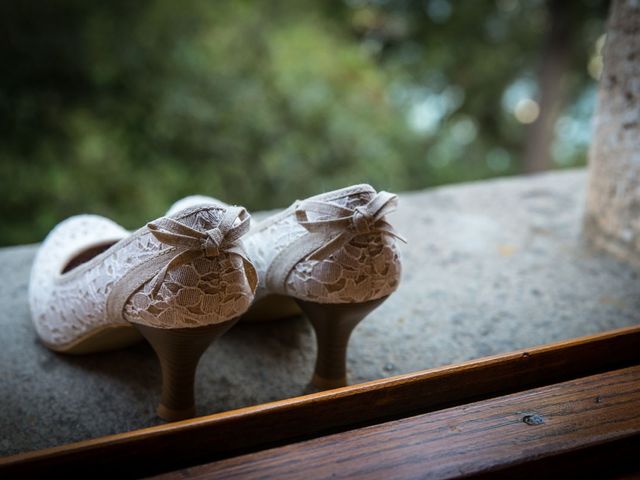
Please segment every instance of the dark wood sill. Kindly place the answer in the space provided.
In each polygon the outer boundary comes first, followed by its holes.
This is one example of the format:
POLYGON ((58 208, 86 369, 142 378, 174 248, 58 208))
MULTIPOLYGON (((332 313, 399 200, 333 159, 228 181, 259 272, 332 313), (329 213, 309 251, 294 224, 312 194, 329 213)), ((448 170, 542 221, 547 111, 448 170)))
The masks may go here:
POLYGON ((569 468, 572 474, 592 479, 595 471, 606 474, 630 472, 640 464, 640 365, 513 394, 318 438, 308 441, 228 459, 163 475, 167 479, 202 478, 244 479, 255 478, 299 479, 303 473, 305 478, 347 478, 351 479, 388 478, 400 479, 423 478, 450 478, 501 473, 502 477, 540 476, 541 467, 569 468))
MULTIPOLYGON (((440 368, 403 375, 377 381, 154 427, 0 459, 0 476, 46 475, 52 472, 72 474, 90 469, 92 475, 136 477, 162 473, 221 460, 232 462, 234 457, 277 447, 302 448, 298 442, 323 437, 340 432, 346 435, 365 427, 389 428, 393 421, 406 421, 411 417, 423 415, 443 415, 442 409, 458 407, 460 412, 477 401, 505 402, 504 396, 520 392, 527 398, 528 390, 565 382, 579 390, 571 381, 604 373, 604 377, 593 377, 592 392, 605 390, 607 378, 623 379, 620 375, 637 375, 637 370, 613 371, 640 365, 640 326, 618 330, 440 368)), ((544 453, 549 458, 623 441, 632 441, 640 432, 640 425, 616 420, 616 428, 628 428, 627 434, 598 437, 599 431, 585 431, 588 438, 573 449, 544 453)), ((637 402, 617 406, 630 417, 638 413, 637 402)), ((414 440, 425 445, 438 440, 426 429, 423 437, 414 440)), ((594 416, 610 403, 591 403, 594 416)), ((557 396, 559 408, 570 408, 573 400, 565 396, 565 407, 557 396)), ((547 431, 526 424, 523 432, 547 431)), ((517 460, 522 464, 540 459, 533 456, 517 460)), ((508 462, 490 467, 507 468, 508 462)))

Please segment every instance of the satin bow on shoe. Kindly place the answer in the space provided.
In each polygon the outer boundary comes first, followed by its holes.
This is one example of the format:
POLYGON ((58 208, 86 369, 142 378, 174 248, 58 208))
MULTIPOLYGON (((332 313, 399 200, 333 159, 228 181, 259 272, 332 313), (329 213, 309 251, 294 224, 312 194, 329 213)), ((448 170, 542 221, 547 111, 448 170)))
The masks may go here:
POLYGON ((248 275, 257 279, 257 275, 242 246, 239 242, 240 238, 248 232, 250 227, 250 216, 244 207, 228 207, 221 221, 215 228, 204 231, 199 231, 168 217, 149 223, 147 227, 157 240, 167 245, 187 248, 175 255, 158 273, 152 281, 152 294, 155 296, 159 290, 169 269, 185 264, 199 257, 215 257, 224 252, 237 255, 243 260, 248 275), (237 218, 239 223, 235 225, 237 218))
POLYGON ((311 253, 308 258, 312 260, 319 260, 325 258, 345 245, 357 236, 375 233, 390 235, 406 243, 405 239, 393 229, 391 225, 382 218, 397 208, 397 196, 381 190, 366 204, 352 209, 327 202, 307 200, 300 202, 297 206, 295 212, 298 223, 311 233, 318 233, 325 234, 329 239, 326 243, 311 253), (313 212, 321 217, 317 220, 310 220, 307 212, 313 212))

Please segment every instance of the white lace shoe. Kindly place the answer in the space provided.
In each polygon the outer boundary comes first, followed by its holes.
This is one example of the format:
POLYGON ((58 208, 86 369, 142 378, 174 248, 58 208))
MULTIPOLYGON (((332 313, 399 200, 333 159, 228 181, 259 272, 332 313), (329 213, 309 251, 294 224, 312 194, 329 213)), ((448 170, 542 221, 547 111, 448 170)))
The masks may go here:
POLYGON ((131 233, 104 217, 89 215, 71 217, 56 226, 41 245, 32 268, 29 289, 29 298, 32 316, 38 335, 46 346, 58 352, 77 354, 101 351, 122 347, 139 340, 141 334, 151 343, 160 360, 163 376, 162 398, 157 413, 166 419, 186 418, 194 414, 193 381, 198 360, 209 344, 231 326, 253 301, 257 280, 255 269, 243 249, 240 239, 249 229, 250 216, 244 208, 208 205, 186 209, 158 219, 131 233))
MULTIPOLYGON (((270 318, 293 314, 291 299, 304 311, 314 328, 318 345, 318 352, 314 377, 312 383, 320 389, 346 385, 346 354, 348 341, 351 331, 368 313, 379 305, 399 286, 401 263, 395 240, 402 239, 385 219, 386 214, 394 210, 397 203, 397 196, 386 192, 378 192, 364 183, 294 202, 289 208, 256 224, 244 239, 247 252, 258 273, 259 281, 254 303, 247 316, 270 318)), ((193 204, 222 204, 218 200, 201 195, 180 200, 172 208, 193 204)))

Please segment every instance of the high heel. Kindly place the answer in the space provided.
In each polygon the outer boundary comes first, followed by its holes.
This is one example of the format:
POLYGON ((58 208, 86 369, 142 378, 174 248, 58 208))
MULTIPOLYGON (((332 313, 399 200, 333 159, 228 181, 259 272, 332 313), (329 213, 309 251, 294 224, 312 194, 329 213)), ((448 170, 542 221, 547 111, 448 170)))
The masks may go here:
POLYGON ((60 224, 50 233, 37 254, 30 281, 30 303, 34 324, 41 340, 51 349, 64 353, 88 353, 121 347, 143 336, 151 343, 160 361, 163 379, 162 393, 158 414, 169 421, 194 415, 194 376, 201 355, 212 341, 233 325, 252 302, 257 283, 257 275, 243 248, 241 238, 249 229, 250 215, 241 207, 202 206, 184 209, 170 216, 157 219, 131 234, 105 218, 93 216, 74 217, 60 224))
MULTIPOLYGON (((405 241, 387 220, 387 216, 397 208, 398 197, 388 192, 377 192, 371 185, 361 184, 295 201, 290 207, 261 221, 243 238, 248 256, 255 265, 260 278, 252 306, 242 319, 249 320, 282 318, 297 313, 298 307, 309 317, 316 334, 318 345, 318 355, 312 384, 323 389, 346 385, 346 355, 349 337, 356 325, 398 288, 401 275, 401 259, 396 240, 405 241)), ((211 197, 195 196, 186 198, 176 203, 170 212, 188 205, 220 205, 219 201, 211 197)))
POLYGON ((195 415, 194 389, 195 373, 201 356, 213 341, 223 334, 237 322, 238 318, 212 325, 190 328, 165 329, 143 325, 136 325, 137 329, 152 346, 159 360, 162 373, 162 390, 160 402, 157 408, 157 415, 168 421, 174 421, 189 418, 195 415))
POLYGON ((317 347, 317 354, 314 373, 311 382, 313 386, 321 390, 336 388, 348 385, 346 366, 348 344, 351 333, 358 324, 373 310, 385 301, 386 297, 365 302, 350 304, 323 304, 305 301, 297 299, 296 301, 309 320, 315 332, 317 347))

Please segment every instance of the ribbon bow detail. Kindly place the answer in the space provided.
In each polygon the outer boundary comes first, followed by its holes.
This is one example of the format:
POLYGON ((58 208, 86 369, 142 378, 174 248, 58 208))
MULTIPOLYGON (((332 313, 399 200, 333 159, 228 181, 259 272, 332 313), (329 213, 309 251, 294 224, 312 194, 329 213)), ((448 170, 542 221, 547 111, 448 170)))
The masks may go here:
POLYGON ((249 270, 249 276, 255 276, 255 271, 244 250, 238 240, 249 231, 250 214, 243 207, 228 207, 222 219, 215 228, 204 231, 196 230, 180 222, 168 217, 164 217, 154 222, 148 223, 147 227, 156 239, 167 245, 174 246, 179 252, 158 273, 152 281, 152 295, 156 295, 170 269, 187 263, 199 257, 214 257, 219 255, 223 252, 240 256, 249 270), (241 220, 236 224, 237 219, 241 220))
POLYGON ((391 225, 383 219, 386 215, 396 209, 398 200, 397 196, 381 190, 367 204, 356 207, 352 209, 321 201, 306 200, 299 203, 296 208, 296 216, 298 223, 311 233, 322 234, 331 238, 310 254, 308 258, 314 260, 319 260, 325 258, 345 245, 359 235, 377 233, 391 236, 406 243, 405 239, 395 231, 391 225), (307 212, 314 212, 320 216, 320 220, 310 220, 307 212))

